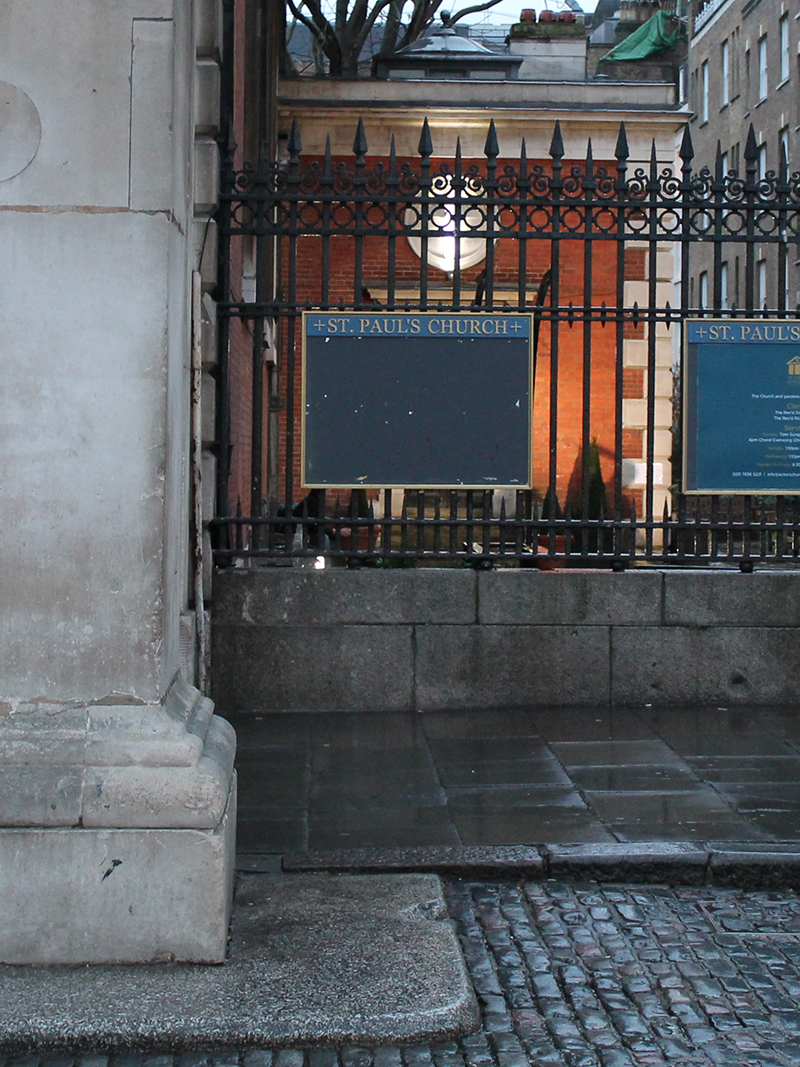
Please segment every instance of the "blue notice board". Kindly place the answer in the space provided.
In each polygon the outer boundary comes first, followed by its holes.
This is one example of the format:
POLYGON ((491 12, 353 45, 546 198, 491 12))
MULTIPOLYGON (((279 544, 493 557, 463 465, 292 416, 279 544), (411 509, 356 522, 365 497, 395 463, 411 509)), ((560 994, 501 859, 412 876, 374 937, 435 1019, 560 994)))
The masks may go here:
POLYGON ((531 438, 533 383, 531 315, 509 313, 365 312, 305 312, 303 318, 302 472, 304 487, 375 487, 444 488, 531 487, 531 438))
POLYGON ((684 407, 684 491, 688 493, 738 493, 774 495, 800 493, 800 322, 789 320, 700 319, 686 321, 683 385, 684 407))

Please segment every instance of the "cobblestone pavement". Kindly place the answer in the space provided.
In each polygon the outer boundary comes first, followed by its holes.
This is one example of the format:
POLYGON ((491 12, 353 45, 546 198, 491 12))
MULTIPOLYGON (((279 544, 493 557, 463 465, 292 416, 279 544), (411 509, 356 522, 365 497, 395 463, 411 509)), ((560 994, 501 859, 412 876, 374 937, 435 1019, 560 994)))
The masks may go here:
POLYGON ((483 1012, 482 1030, 457 1042, 403 1048, 258 1051, 219 1055, 81 1057, 27 1056, 1 1061, 3 1067, 528 1067, 661 1067, 783 1067, 800 1065, 800 899, 794 891, 750 892, 712 888, 679 888, 563 883, 552 881, 524 883, 451 881, 447 885, 448 898, 483 1012))

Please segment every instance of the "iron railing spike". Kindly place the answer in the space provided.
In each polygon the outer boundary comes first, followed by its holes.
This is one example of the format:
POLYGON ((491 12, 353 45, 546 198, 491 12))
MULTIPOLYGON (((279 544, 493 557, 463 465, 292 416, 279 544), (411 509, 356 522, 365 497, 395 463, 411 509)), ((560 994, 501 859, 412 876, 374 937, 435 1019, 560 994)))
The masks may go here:
POLYGON ((368 150, 368 145, 365 133, 363 118, 359 117, 356 133, 353 145, 353 152, 358 162, 363 162, 365 156, 368 150))
MULTIPOLYGON (((238 146, 234 132, 233 125, 228 130, 225 140, 224 148, 225 156, 224 161, 227 166, 232 166, 233 162, 238 146)), ((221 139, 219 143, 221 144, 221 139)))
POLYGON ((429 158, 433 152, 433 144, 427 117, 424 120, 418 147, 418 154, 424 159, 429 158))
POLYGON ((298 122, 294 119, 291 126, 290 135, 288 140, 287 147, 289 154, 289 162, 294 164, 299 163, 299 156, 302 150, 302 144, 298 122))
POLYGON ((557 119, 556 121, 549 151, 550 156, 554 159, 560 160, 564 154, 564 148, 561 130, 560 123, 557 119))
POLYGON ((759 151, 758 144, 755 132, 754 126, 751 122, 747 135, 744 153, 744 157, 747 163, 758 165, 759 151))
POLYGON ((694 157, 694 151, 690 128, 688 122, 684 127, 679 156, 686 167, 689 167, 694 157))
POLYGON ((499 154, 499 147, 494 119, 491 119, 484 148, 484 153, 487 158, 492 160, 497 158, 499 154))
POLYGON ((615 148, 615 157, 619 162, 627 161, 629 154, 629 149, 626 130, 625 123, 621 121, 618 136, 615 148))

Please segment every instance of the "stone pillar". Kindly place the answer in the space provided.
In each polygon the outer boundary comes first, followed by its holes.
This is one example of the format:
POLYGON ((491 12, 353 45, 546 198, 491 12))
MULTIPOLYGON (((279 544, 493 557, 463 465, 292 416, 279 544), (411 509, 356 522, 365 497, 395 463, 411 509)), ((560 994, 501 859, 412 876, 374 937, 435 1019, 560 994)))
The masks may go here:
POLYGON ((207 71, 197 78, 198 34, 215 34, 214 0, 122 0, 99 11, 95 0, 5 0, 3 14, 0 114, 0 515, 0 900, 0 962, 221 961, 224 957, 232 884, 235 814, 234 735, 190 682, 180 638, 188 600, 189 454, 192 232, 198 185, 203 209, 210 207, 196 147, 208 133, 207 71))

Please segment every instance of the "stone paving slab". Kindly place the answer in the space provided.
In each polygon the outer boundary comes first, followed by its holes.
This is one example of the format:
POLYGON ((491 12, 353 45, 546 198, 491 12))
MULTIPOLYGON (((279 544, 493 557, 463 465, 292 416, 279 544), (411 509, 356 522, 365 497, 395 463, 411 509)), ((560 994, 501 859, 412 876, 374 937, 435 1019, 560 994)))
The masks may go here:
POLYGON ((278 715, 267 714, 238 719, 240 792, 239 847, 243 853, 312 854, 363 849, 490 849, 495 847, 539 849, 557 845, 631 845, 686 842, 709 853, 706 842, 748 843, 800 851, 800 716, 796 707, 586 707, 461 708, 451 712, 278 715))
MULTIPOLYGON (((359 876, 302 875, 290 876, 241 875, 237 889, 228 963, 217 967, 170 964, 141 966, 25 967, 0 966, 0 1051, 69 1050, 83 1052, 170 1051, 302 1045, 393 1044, 440 1039, 474 1030, 479 1022, 477 1005, 437 877, 429 874, 359 876)), ((68 1061, 51 1062, 50 1067, 68 1067, 68 1061)))

